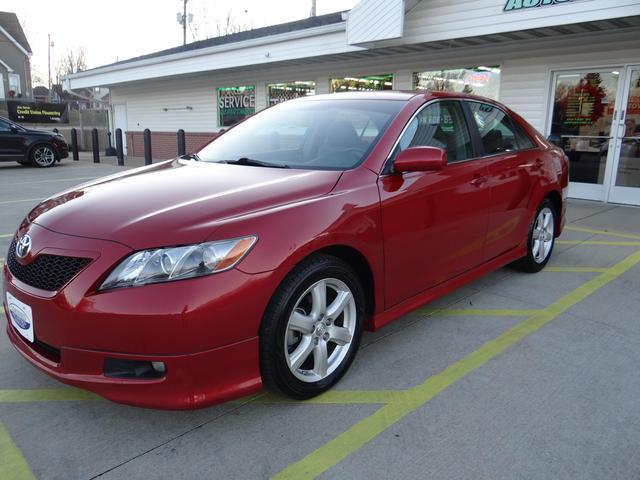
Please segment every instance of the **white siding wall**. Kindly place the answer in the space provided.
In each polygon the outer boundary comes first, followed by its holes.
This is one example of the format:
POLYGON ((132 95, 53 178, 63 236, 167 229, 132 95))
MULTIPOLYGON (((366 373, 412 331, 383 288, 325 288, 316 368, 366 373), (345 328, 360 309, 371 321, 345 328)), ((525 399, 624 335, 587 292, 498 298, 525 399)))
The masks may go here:
POLYGON ((406 17, 402 42, 406 44, 444 40, 535 28, 606 19, 640 14, 640 2, 636 0, 578 0, 561 4, 515 10, 508 12, 502 11, 507 0, 422 0, 406 17))
POLYGON ((301 31, 233 43, 170 55, 161 59, 155 58, 136 61, 110 67, 102 67, 85 72, 81 72, 68 79, 68 89, 78 89, 97 85, 108 86, 120 83, 165 77, 176 75, 252 66, 267 65, 287 60, 309 58, 317 56, 363 50, 361 47, 346 45, 345 23, 341 23, 301 31))
POLYGON ((401 37, 403 33, 404 15, 404 0, 363 0, 352 9, 348 15, 347 26, 347 43, 352 45, 357 44, 401 37))
POLYGON ((412 73, 418 71, 481 65, 502 65, 500 100, 522 115, 544 134, 551 73, 552 69, 592 66, 622 65, 626 63, 640 63, 640 48, 637 31, 622 34, 610 33, 569 38, 558 38, 483 47, 448 50, 402 55, 395 54, 356 61, 348 60, 283 67, 271 66, 221 74, 196 74, 159 80, 138 82, 112 87, 112 104, 127 103, 128 131, 139 131, 145 128, 157 131, 174 131, 180 128, 196 133, 217 130, 216 87, 254 84, 256 88, 256 105, 258 109, 266 107, 266 84, 298 80, 315 80, 317 93, 328 93, 329 79, 333 77, 394 73, 394 89, 408 89, 412 88, 412 73), (177 108, 188 106, 194 107, 191 111, 162 111, 162 107, 177 108))

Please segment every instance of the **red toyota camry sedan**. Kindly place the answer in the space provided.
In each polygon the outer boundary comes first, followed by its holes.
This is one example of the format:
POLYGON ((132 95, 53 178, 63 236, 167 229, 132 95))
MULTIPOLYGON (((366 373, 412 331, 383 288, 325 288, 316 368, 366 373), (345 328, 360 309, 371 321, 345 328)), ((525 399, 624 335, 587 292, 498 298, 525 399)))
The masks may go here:
POLYGON ((290 101, 262 111, 223 134, 195 154, 128 171, 69 189, 42 202, 25 217, 11 244, 4 269, 4 303, 9 338, 20 354, 39 369, 65 383, 84 388, 117 402, 148 407, 185 409, 202 407, 259 391, 263 386, 300 400, 325 392, 343 376, 356 356, 363 329, 375 330, 414 309, 504 265, 515 262, 526 271, 537 272, 545 266, 563 226, 568 180, 567 158, 513 111, 492 100, 459 94, 400 92, 324 94, 290 101))

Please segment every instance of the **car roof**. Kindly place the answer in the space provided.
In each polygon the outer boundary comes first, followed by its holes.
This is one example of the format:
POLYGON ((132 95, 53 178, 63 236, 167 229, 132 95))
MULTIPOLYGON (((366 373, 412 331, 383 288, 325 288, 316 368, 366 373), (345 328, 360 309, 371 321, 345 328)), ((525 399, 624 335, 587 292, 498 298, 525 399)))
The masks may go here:
POLYGON ((378 91, 353 91, 325 94, 318 94, 299 98, 295 101, 340 100, 392 100, 407 101, 416 96, 417 92, 386 90, 382 90, 378 91))
POLYGON ((437 98, 450 98, 478 100, 499 105, 499 103, 491 99, 474 95, 458 92, 446 92, 426 90, 381 90, 379 91, 362 91, 344 92, 325 94, 320 94, 303 97, 297 99, 294 101, 313 101, 334 100, 338 99, 343 100, 385 100, 408 101, 416 97, 421 97, 425 100, 437 98))

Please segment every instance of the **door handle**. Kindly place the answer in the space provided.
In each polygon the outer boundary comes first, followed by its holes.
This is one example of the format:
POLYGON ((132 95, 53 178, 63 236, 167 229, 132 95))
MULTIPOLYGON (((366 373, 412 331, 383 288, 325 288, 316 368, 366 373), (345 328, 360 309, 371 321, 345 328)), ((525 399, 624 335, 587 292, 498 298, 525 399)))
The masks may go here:
POLYGON ((533 170, 538 170, 542 168, 543 162, 540 158, 537 158, 534 162, 521 164, 518 166, 521 168, 530 168, 533 170))
POLYGON ((480 187, 481 186, 486 182, 487 182, 487 178, 485 176, 477 174, 470 182, 470 184, 476 187, 480 187))

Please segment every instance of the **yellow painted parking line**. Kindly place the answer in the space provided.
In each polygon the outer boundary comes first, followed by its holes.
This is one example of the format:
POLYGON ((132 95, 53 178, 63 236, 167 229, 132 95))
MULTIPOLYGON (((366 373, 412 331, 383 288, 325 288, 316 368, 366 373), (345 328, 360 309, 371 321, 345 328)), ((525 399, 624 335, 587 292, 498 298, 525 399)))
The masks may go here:
MULTIPOLYGON (((12 389, 0 390, 0 403, 17 403, 63 401, 100 401, 104 399, 90 392, 73 388, 51 388, 49 389, 12 389)), ((0 478, 4 478, 1 474, 0 478)))
POLYGON ((5 201, 0 201, 0 205, 12 204, 17 203, 34 202, 38 202, 43 200, 43 198, 31 198, 29 199, 24 199, 5 201))
POLYGON ((570 225, 565 227, 565 230, 603 235, 617 237, 622 238, 626 238, 640 240, 640 235, 613 231, 594 229, 570 225))
POLYGON ((640 241, 633 242, 617 241, 604 241, 582 240, 556 240, 555 244, 570 245, 591 245, 614 246, 633 246, 637 247, 640 246, 640 241))
POLYGON ((464 377, 482 366, 510 347, 536 331, 572 307, 615 279, 640 262, 640 250, 623 260, 556 301, 543 310, 511 328, 494 339, 487 342, 477 350, 416 386, 406 391, 406 401, 390 403, 382 407, 370 416, 360 421, 336 437, 301 460, 290 465, 272 478, 281 480, 286 479, 314 478, 331 468, 358 450, 394 424, 416 410, 464 377))
POLYGON ((512 309, 449 309, 427 308, 422 308, 411 313, 411 315, 423 315, 446 316, 530 316, 538 313, 542 310, 512 309))
POLYGON ((541 272, 563 272, 584 273, 582 272, 591 273, 600 273, 605 272, 608 268, 591 267, 569 266, 546 266, 541 272))
POLYGON ((2 422, 0 422, 0 477, 4 480, 30 480, 36 478, 18 447, 14 443, 9 433, 2 422))

